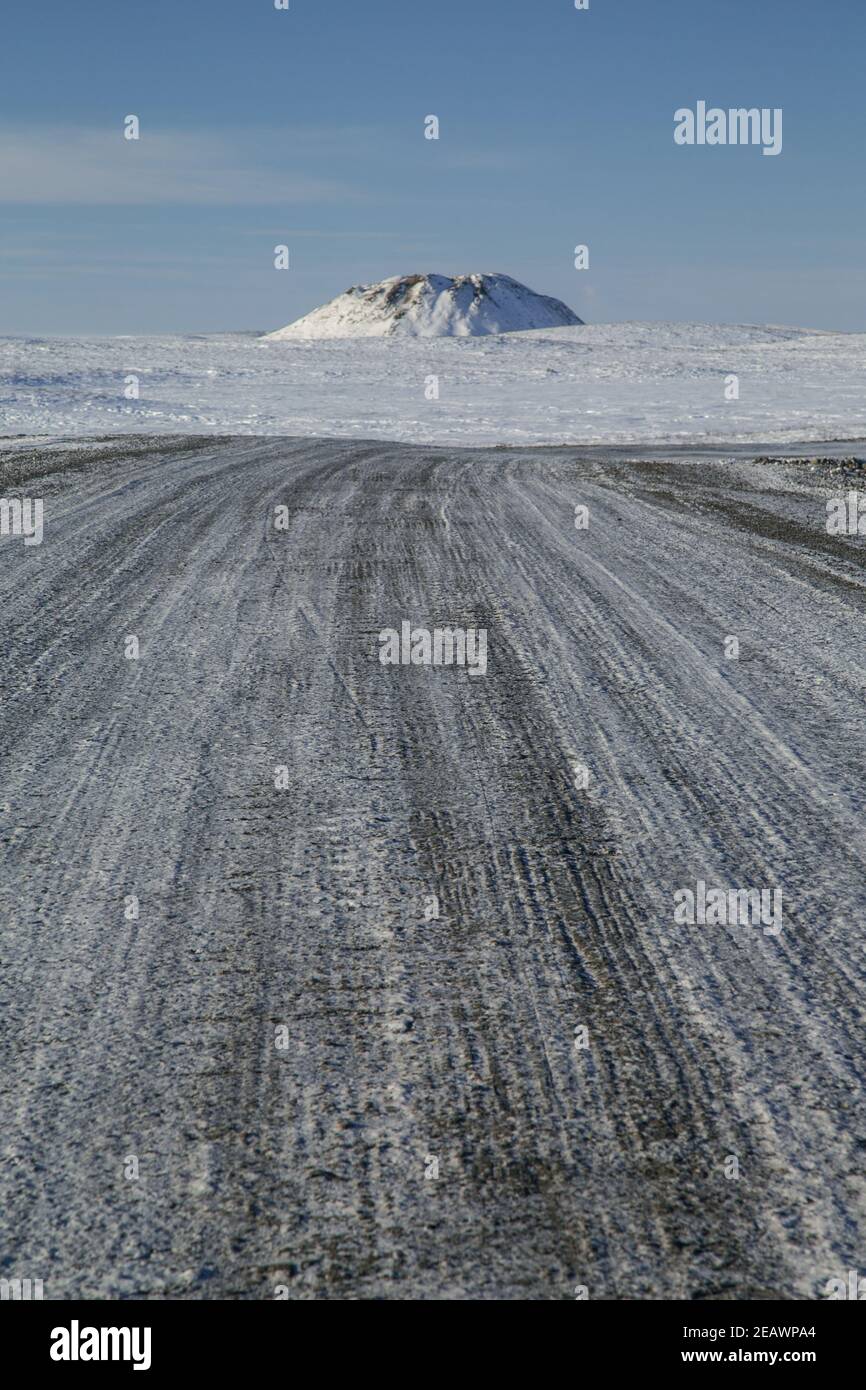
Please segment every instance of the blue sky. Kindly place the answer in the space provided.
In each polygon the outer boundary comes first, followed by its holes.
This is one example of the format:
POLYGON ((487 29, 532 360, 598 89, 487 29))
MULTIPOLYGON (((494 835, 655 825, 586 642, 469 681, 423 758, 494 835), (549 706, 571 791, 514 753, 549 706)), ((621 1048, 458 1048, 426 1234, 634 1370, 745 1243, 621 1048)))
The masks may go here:
POLYGON ((570 0, 292 0, 289 11, 276 11, 272 0, 149 0, 145 6, 108 0, 8 0, 0 56, 0 334, 188 332, 276 328, 354 284, 409 271, 499 270, 564 299, 587 321, 652 319, 779 323, 866 330, 863 60, 866 49, 866 5, 863 0, 595 0, 584 13, 570 0), (750 147, 677 147, 672 113, 701 99, 721 107, 782 107, 784 146, 776 159, 750 147), (123 119, 132 112, 142 120, 140 142, 123 140, 123 119), (439 142, 423 139, 423 118, 432 113, 442 122, 439 142), (275 244, 290 245, 292 269, 273 269, 275 244), (573 269, 575 244, 590 246, 590 270, 573 269))

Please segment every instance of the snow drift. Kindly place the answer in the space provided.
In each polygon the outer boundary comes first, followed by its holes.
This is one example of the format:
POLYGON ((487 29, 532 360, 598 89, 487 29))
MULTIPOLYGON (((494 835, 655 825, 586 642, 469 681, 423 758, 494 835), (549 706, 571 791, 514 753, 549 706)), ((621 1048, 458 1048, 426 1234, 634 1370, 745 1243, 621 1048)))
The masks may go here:
POLYGON ((418 337, 465 337, 579 325, 583 322, 561 300, 538 294, 503 273, 467 274, 453 278, 434 274, 394 277, 373 285, 356 286, 284 328, 266 335, 270 340, 405 336, 418 337))

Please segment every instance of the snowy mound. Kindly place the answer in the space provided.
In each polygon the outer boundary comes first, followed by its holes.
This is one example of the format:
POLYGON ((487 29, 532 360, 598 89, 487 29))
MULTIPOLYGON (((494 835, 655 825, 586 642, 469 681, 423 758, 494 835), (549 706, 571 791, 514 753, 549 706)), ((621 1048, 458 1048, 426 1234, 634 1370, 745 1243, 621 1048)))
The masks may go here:
POLYGON ((265 336, 272 340, 405 336, 418 337, 463 337, 581 325, 582 321, 562 301, 535 293, 505 274, 468 274, 452 278, 435 274, 394 277, 370 286, 357 286, 282 329, 265 336))

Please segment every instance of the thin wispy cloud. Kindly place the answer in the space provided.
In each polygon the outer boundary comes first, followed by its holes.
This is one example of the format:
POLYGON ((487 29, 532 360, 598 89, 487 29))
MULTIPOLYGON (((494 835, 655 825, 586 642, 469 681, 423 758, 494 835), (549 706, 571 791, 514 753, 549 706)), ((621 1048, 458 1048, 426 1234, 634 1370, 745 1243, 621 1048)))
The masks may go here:
POLYGON ((247 132, 234 136, 197 132, 142 129, 140 140, 126 140, 120 120, 115 130, 58 126, 38 129, 0 129, 0 187, 6 204, 147 205, 255 205, 297 203, 325 203, 359 197, 359 191, 340 181, 285 169, 272 154, 283 149, 284 133, 247 132))
POLYGON ((445 155, 442 160, 443 167, 457 172, 464 171, 475 173, 516 171, 525 167, 530 156, 520 155, 513 151, 481 150, 466 150, 460 153, 445 155))
POLYGON ((317 241, 336 240, 362 241, 371 240, 393 240, 402 234, 397 230, 387 231, 344 230, 309 228, 295 228, 276 225, 268 228, 245 229, 235 235, 242 237, 252 237, 258 239, 264 237, 289 236, 294 239, 303 238, 312 238, 317 241))

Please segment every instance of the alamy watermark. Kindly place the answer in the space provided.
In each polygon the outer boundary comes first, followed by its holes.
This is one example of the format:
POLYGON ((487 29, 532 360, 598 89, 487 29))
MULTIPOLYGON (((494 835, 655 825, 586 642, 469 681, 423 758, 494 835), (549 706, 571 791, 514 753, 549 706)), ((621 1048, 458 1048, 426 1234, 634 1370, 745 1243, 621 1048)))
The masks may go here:
POLYGON ((77 1319, 73 1319, 69 1327, 57 1326, 51 1332, 50 1358, 54 1361, 116 1361, 131 1362, 133 1371, 148 1370, 151 1365, 151 1343, 152 1329, 148 1327, 127 1327, 81 1326, 77 1319))
POLYGON ((697 101, 695 112, 688 108, 678 108, 674 114, 674 141, 679 145, 762 145, 764 156, 775 156, 782 152, 782 130, 783 108, 708 108, 706 101, 697 101))
POLYGON ((847 1273, 847 1281, 843 1278, 831 1278, 826 1281, 823 1292, 827 1299, 831 1301, 847 1300, 866 1301, 866 1279, 859 1277, 856 1270, 851 1269, 847 1273))
POLYGON ((378 639, 380 645, 379 660, 382 665, 421 665, 438 667, 455 665, 467 668, 468 675, 485 675, 487 668, 487 630, 483 628, 438 627, 431 630, 419 627, 413 628, 409 620, 402 620, 400 631, 390 628, 380 631, 378 639))
POLYGON ((826 502, 827 520, 825 524, 826 532, 831 535, 866 535, 866 495, 859 494, 855 491, 849 491, 845 497, 832 498, 826 502))
POLYGON ((25 546, 40 545, 43 538, 43 522, 44 508, 42 499, 26 498, 0 498, 0 536, 13 535, 17 537, 24 537, 25 546))
POLYGON ((674 894, 674 922, 678 925, 723 925, 762 926, 764 935, 777 936, 782 930, 782 905, 780 889, 727 889, 719 887, 708 888, 704 880, 698 880, 695 890, 689 888, 676 890, 674 894))
POLYGON ((32 1279, 28 1278, 22 1279, 9 1279, 0 1277, 0 1301, 41 1301, 44 1297, 44 1287, 42 1278, 32 1279))

